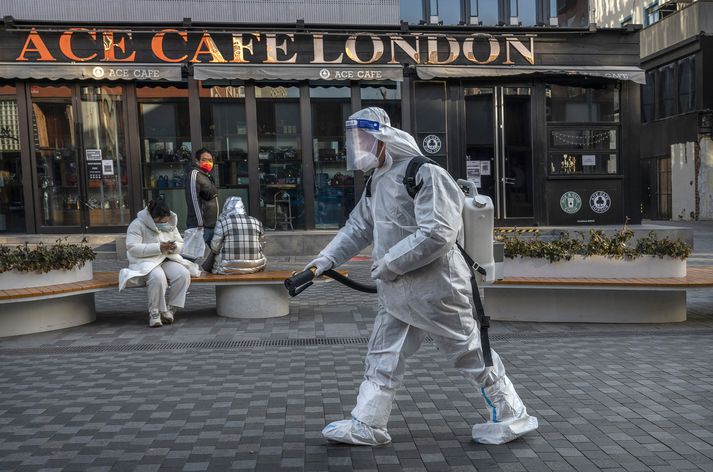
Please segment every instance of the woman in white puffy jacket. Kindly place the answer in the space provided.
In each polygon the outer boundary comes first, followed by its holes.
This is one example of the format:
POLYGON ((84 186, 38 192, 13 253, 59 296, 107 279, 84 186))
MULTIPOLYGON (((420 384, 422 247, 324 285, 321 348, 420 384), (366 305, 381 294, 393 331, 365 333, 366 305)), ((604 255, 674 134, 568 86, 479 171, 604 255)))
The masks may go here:
POLYGON ((152 200, 147 207, 139 212, 136 219, 128 226, 126 244, 129 267, 121 270, 119 278, 119 291, 128 286, 147 285, 148 291, 149 327, 157 327, 173 323, 176 310, 184 307, 186 293, 191 281, 191 275, 200 275, 200 269, 197 265, 183 258, 180 254, 183 242, 177 227, 177 217, 162 200, 152 200))

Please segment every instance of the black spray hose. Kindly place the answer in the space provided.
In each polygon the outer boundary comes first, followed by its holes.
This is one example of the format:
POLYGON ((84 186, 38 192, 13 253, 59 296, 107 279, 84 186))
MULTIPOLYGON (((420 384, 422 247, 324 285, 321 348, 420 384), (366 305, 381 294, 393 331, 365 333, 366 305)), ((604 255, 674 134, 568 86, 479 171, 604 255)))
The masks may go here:
MULTIPOLYGON (((293 297, 297 295, 313 284, 314 273, 311 269, 297 273, 286 279, 284 283, 291 297, 293 297)), ((367 293, 377 293, 377 286, 363 284, 350 279, 336 271, 331 269, 324 272, 324 275, 333 279, 355 290, 367 293)))

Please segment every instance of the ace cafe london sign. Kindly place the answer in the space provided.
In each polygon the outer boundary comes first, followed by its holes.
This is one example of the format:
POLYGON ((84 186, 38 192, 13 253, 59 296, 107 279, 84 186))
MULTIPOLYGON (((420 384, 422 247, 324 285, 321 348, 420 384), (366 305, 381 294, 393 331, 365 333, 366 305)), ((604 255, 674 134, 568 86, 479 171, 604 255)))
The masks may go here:
POLYGON ((472 65, 534 65, 536 61, 536 34, 491 34, 482 32, 456 36, 431 33, 391 34, 377 34, 365 32, 337 34, 260 32, 192 32, 176 29, 164 29, 154 32, 107 30, 91 28, 72 28, 58 31, 40 32, 34 28, 29 31, 5 33, 13 35, 13 56, 1 59, 19 62, 40 62, 183 63, 282 64, 331 64, 335 65, 408 64, 445 65, 449 64, 472 65))

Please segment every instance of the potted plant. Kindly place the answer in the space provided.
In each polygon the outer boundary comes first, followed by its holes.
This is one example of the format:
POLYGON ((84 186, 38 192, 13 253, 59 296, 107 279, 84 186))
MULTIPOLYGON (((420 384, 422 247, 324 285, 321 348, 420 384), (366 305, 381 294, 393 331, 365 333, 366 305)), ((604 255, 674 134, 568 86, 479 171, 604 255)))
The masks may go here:
POLYGON ((25 288, 70 283, 93 279, 92 262, 97 256, 84 240, 81 244, 69 244, 59 238, 54 245, 37 244, 34 248, 26 244, 14 247, 0 246, 0 290, 25 288))
POLYGON ((600 230, 590 230, 588 234, 578 233, 578 237, 571 237, 568 232, 561 232, 558 237, 548 240, 542 240, 537 236, 531 239, 503 236, 498 238, 504 245, 505 259, 503 277, 601 278, 619 278, 648 277, 665 278, 686 276, 686 260, 691 252, 691 248, 683 240, 659 239, 653 231, 633 242, 634 232, 625 226, 610 237, 600 230))

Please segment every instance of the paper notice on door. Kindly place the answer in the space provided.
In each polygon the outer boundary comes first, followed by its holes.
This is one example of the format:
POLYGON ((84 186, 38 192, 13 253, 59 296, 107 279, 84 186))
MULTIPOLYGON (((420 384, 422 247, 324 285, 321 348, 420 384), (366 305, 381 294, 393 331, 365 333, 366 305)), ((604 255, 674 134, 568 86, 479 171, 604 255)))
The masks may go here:
POLYGON ((472 180, 477 177, 481 176, 481 161, 466 161, 467 173, 467 180, 472 180))
POLYGON ((582 155, 582 166, 595 166, 596 164, 596 155, 582 155))
POLYGON ((101 149, 86 149, 85 152, 86 160, 89 161, 101 161, 102 159, 102 153, 101 149))
POLYGON ((466 161, 466 172, 467 180, 475 183, 476 187, 481 187, 481 161, 466 161))
POLYGON ((89 180, 102 180, 102 168, 101 161, 88 161, 87 164, 88 176, 89 180))
POLYGON ((480 161, 480 175, 483 176, 487 176, 491 175, 491 165, 490 161, 480 161))
POLYGON ((109 159, 107 160, 102 160, 102 174, 105 176, 109 176, 114 175, 114 171, 113 160, 109 159))

